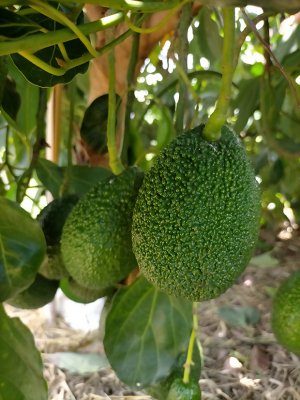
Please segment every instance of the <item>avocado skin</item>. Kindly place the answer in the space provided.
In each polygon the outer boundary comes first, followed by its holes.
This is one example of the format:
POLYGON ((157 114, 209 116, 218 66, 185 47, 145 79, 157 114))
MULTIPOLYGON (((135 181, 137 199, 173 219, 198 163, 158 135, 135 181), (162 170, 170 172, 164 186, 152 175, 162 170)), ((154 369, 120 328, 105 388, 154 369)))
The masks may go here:
POLYGON ((280 344, 288 350, 300 356, 300 271, 296 271, 289 276, 279 287, 273 299, 271 320, 273 333, 280 344))
POLYGON ((132 229, 133 249, 142 272, 149 281, 162 290, 172 295, 189 299, 193 301, 202 301, 216 298, 230 287, 246 267, 256 243, 259 229, 260 203, 260 194, 253 170, 246 156, 245 150, 234 132, 227 126, 223 126, 220 140, 216 142, 209 142, 202 137, 203 125, 175 138, 157 157, 150 171, 146 174, 135 205, 132 229))
POLYGON ((182 378, 177 378, 172 383, 166 400, 201 400, 201 393, 200 388, 198 382, 191 380, 189 383, 185 384, 182 380, 182 378))
POLYGON ((132 250, 131 230, 132 220, 132 214, 138 191, 143 179, 143 173, 138 167, 130 167, 118 176, 111 177, 99 182, 82 198, 70 213, 63 230, 61 242, 61 249, 64 263, 70 275, 78 284, 91 289, 100 289, 113 286, 127 276, 138 265, 132 250))
POLYGON ((39 269, 39 273, 49 280, 59 280, 68 275, 63 263, 60 248, 60 243, 63 227, 66 220, 74 205, 78 202, 79 198, 75 193, 64 197, 55 199, 52 201, 38 214, 37 219, 43 231, 47 245, 47 256, 39 269))
POLYGON ((57 280, 51 280, 47 279, 38 273, 33 283, 26 289, 15 296, 7 300, 7 303, 17 308, 24 309, 36 309, 44 306, 49 303, 54 299, 59 283, 57 280))

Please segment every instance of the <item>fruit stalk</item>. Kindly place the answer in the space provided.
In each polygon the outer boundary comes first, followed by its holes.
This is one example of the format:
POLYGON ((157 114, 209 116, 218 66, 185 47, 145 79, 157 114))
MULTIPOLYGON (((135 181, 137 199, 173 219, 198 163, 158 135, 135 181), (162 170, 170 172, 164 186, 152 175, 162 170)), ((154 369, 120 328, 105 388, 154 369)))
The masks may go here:
MULTIPOLYGON (((124 169, 124 166, 122 164, 117 146, 116 135, 116 103, 115 80, 115 56, 114 49, 112 49, 108 56, 109 76, 109 86, 108 111, 107 134, 107 143, 109 158, 109 164, 113 173, 117 175, 121 173, 124 169)), ((111 30, 108 30, 108 37, 112 36, 111 30)))
POLYGON ((214 111, 211 115, 204 129, 203 134, 206 139, 210 141, 217 141, 221 135, 221 127, 225 124, 231 96, 232 77, 233 77, 235 61, 234 59, 235 41, 235 9, 231 7, 224 7, 222 11, 224 23, 224 38, 222 54, 222 80, 220 94, 214 111))
POLYGON ((187 356, 184 366, 183 383, 188 384, 190 380, 190 374, 191 366, 193 363, 193 352, 195 341, 197 338, 198 325, 197 308, 197 304, 195 301, 193 304, 193 326, 189 341, 187 356))

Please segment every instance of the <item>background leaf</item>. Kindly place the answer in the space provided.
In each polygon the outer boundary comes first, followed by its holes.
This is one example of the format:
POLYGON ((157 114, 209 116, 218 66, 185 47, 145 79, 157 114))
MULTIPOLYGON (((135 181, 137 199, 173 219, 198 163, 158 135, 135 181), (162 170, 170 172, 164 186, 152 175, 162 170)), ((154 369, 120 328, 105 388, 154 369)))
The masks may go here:
MULTIPOLYGON (((84 194, 95 184, 101 180, 112 176, 111 171, 105 168, 74 165, 72 168, 69 189, 70 194, 76 193, 80 196, 84 194)), ((46 188, 46 189, 50 191, 55 198, 59 197, 60 193, 60 189, 63 183, 66 169, 66 167, 61 167, 51 161, 44 159, 39 159, 36 169, 36 171, 38 178, 46 188)))
POLYGON ((25 289, 34 281, 37 272, 45 256, 46 244, 44 236, 38 222, 32 219, 30 215, 26 212, 16 203, 0 197, 0 285, 0 301, 3 301, 25 289))
POLYGON ((219 315, 221 319, 222 319, 229 325, 237 327, 244 327, 248 325, 255 325, 260 319, 260 314, 259 310, 255 307, 237 307, 233 308, 225 306, 224 307, 220 307, 219 311, 219 315))
POLYGON ((133 387, 147 386, 169 375, 171 368, 179 354, 186 350, 192 327, 192 303, 186 300, 171 297, 159 291, 155 287, 148 283, 144 277, 139 277, 132 285, 124 289, 119 290, 113 299, 111 307, 107 315, 106 321, 104 343, 105 351, 110 363, 120 379, 127 384, 133 387))
POLYGON ((239 109, 238 117, 234 127, 237 133, 243 130, 247 123, 250 116, 252 116, 257 107, 259 103, 260 77, 254 77, 256 78, 242 80, 239 84, 239 92, 233 103, 233 107, 239 109))
POLYGON ((69 371, 70 373, 87 374, 91 374, 98 371, 103 368, 109 368, 109 364, 107 359, 103 354, 86 353, 60 352, 48 354, 47 353, 46 358, 47 362, 51 362, 60 368, 69 371))
POLYGON ((6 400, 47 400, 47 386, 43 376, 43 370, 42 361, 39 353, 35 347, 33 338, 29 329, 17 318, 9 318, 6 314, 2 305, 0 305, 0 353, 1 357, 0 370, 0 398, 6 400))

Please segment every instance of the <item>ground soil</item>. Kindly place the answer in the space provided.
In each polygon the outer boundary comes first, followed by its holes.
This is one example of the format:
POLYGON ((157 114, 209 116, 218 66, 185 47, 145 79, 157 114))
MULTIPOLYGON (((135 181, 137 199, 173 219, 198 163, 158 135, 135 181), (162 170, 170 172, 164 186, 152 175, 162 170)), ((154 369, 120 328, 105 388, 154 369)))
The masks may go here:
MULTIPOLYGON (((273 234, 264 233, 262 240, 271 248, 267 260, 259 265, 249 265, 237 284, 217 299, 199 305, 199 335, 204 354, 204 366, 200 378, 203 400, 213 399, 242 400, 300 400, 300 361, 298 357, 282 348, 276 341, 271 331, 270 318, 272 298, 275 288, 293 271, 300 269, 300 235, 296 232, 291 239, 288 233, 281 235, 282 241, 273 234), (243 307, 252 307, 260 313, 260 320, 245 326, 234 326, 220 318, 221 307, 228 307, 236 311, 243 307)), ((22 311, 8 307, 10 315, 19 316, 28 325, 34 334, 37 346, 43 354, 44 372, 49 388, 49 400, 145 399, 152 399, 142 392, 135 392, 121 383, 110 368, 104 368, 97 372, 86 374, 70 373, 54 365, 50 356, 53 352, 68 351, 90 351, 101 354, 103 349, 98 331, 84 332, 70 328, 62 318, 58 317, 50 321, 39 311, 22 311)))

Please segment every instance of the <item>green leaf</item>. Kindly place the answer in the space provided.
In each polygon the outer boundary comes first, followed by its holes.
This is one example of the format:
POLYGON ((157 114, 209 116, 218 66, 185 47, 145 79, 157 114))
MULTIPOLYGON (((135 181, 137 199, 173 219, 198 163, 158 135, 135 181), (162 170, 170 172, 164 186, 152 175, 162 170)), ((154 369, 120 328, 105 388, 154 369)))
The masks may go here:
POLYGON ((162 378, 168 376, 172 367, 179 353, 186 351, 192 327, 192 304, 188 301, 171 297, 163 293, 147 282, 144 277, 140 277, 130 286, 117 292, 114 298, 106 319, 104 342, 105 351, 111 365, 121 380, 132 387, 139 387, 148 386, 162 378))
MULTIPOLYGON (((108 106, 108 94, 105 94, 96 98, 88 107, 85 112, 80 130, 80 135, 85 144, 94 152, 101 154, 107 153, 107 141, 106 134, 107 128, 108 106)), ((116 95, 117 107, 121 104, 120 103, 121 98, 116 95)))
POLYGON ((109 364, 107 359, 103 354, 86 353, 60 352, 55 352, 57 353, 48 354, 46 359, 60 368, 66 370, 71 373, 86 374, 91 374, 96 372, 103 368, 109 368, 109 364))
POLYGON ((250 264, 257 267, 262 268, 273 268, 278 266, 279 265, 279 261, 272 255, 272 252, 266 252, 264 253, 254 257, 250 260, 250 264))
POLYGON ((222 319, 229 325, 237 327, 244 327, 248 325, 254 325, 258 323, 260 319, 260 314, 259 310, 255 307, 237 307, 233 308, 225 306, 224 307, 220 307, 219 311, 219 315, 221 319, 222 319))
POLYGON ((44 236, 38 222, 32 219, 30 215, 25 211, 16 203, 0 197, 0 293, 0 301, 3 301, 25 289, 34 281, 36 274, 45 256, 46 244, 44 236))
POLYGON ((6 80, 7 76, 8 68, 7 69, 6 57, 2 57, 4 56, 0 57, 0 106, 2 103, 3 97, 5 93, 6 80))
POLYGON ((199 20, 200 24, 195 33, 195 35, 198 41, 198 45, 200 49, 202 55, 212 62, 215 62, 216 60, 220 60, 220 56, 222 53, 223 40, 219 33, 220 30, 217 24, 212 18, 210 9, 204 6, 199 13, 199 20))
POLYGON ((233 103, 233 107, 239 109, 238 117, 234 127, 237 133, 243 130, 247 123, 250 116, 252 116, 258 105, 259 99, 260 81, 260 77, 256 77, 254 78, 241 81, 239 85, 239 92, 233 103))
MULTIPOLYGON (((72 167, 69 189, 69 193, 75 193, 81 196, 87 192, 92 186, 101 180, 111 176, 113 174, 108 170, 100 167, 78 166, 76 165, 72 167)), ((39 179, 43 184, 52 194, 56 199, 60 194, 60 189, 63 183, 66 170, 66 167, 61 167, 50 161, 45 159, 39 159, 38 163, 36 167, 36 172, 39 179)))
POLYGON ((34 340, 30 331, 18 318, 9 318, 6 314, 2 305, 0 305, 0 360, 0 399, 7 400, 47 400, 47 386, 43 376, 43 369, 41 357, 34 344, 34 340))
POLYGON ((27 135, 31 133, 35 128, 36 124, 36 116, 38 107, 39 95, 39 88, 33 85, 24 78, 24 77, 12 62, 8 56, 7 63, 10 77, 12 77, 16 84, 16 90, 20 97, 21 101, 16 120, 16 125, 14 128, 20 132, 27 135))
POLYGON ((16 90, 16 87, 15 82, 8 78, 7 78, 5 82, 4 92, 2 98, 1 104, 1 108, 13 119, 16 120, 17 115, 21 104, 21 98, 19 94, 16 90))
POLYGON ((0 37, 3 41, 3 39, 16 39, 24 37, 30 33, 34 32, 38 32, 40 28, 39 25, 25 16, 9 10, 1 8, 0 19, 0 37))
MULTIPOLYGON (((18 53, 16 53, 11 55, 13 62, 26 78, 30 82, 40 87, 51 87, 60 83, 68 83, 79 73, 84 73, 87 71, 89 63, 87 62, 77 66, 69 68, 63 75, 57 76, 41 68, 29 61, 18 53)), ((64 63, 69 61, 65 60, 58 45, 54 45, 37 51, 34 55, 47 64, 56 68, 60 68, 60 60, 64 63)), ((79 58, 88 52, 84 44, 78 39, 74 39, 63 44, 68 57, 71 60, 79 58)), ((63 27, 61 24, 39 13, 34 13, 30 15, 30 20, 48 31, 55 31, 63 27)), ((83 20, 83 14, 81 13, 78 19, 78 23, 83 20)), ((63 13, 63 8, 58 10, 63 13)), ((34 40, 34 34, 32 34, 32 40, 34 40)))

